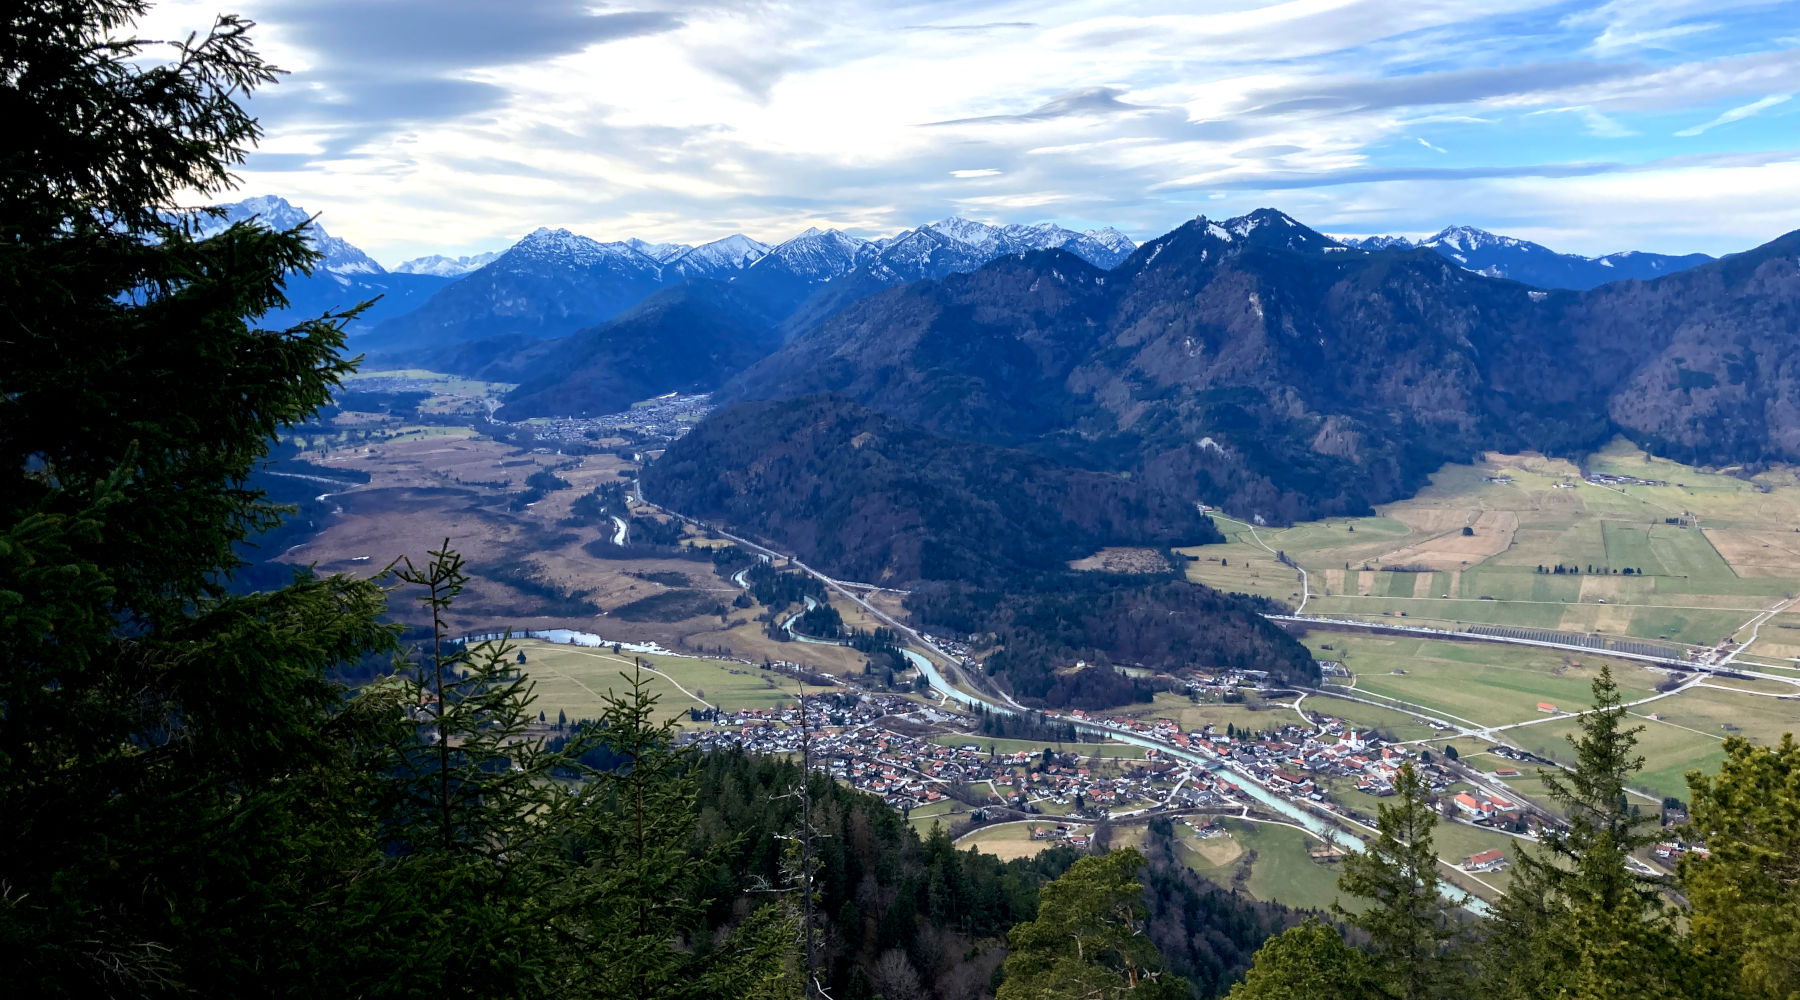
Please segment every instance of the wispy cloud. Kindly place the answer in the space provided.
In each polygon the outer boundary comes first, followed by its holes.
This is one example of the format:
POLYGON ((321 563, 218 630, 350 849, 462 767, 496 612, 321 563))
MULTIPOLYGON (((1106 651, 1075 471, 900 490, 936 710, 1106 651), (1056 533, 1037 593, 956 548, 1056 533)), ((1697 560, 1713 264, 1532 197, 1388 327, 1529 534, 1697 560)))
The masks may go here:
MULTIPOLYGON (((1164 231, 1205 205, 1209 215, 1274 203, 1321 225, 1428 232, 1450 223, 1526 227, 1617 250, 1607 231, 1631 232, 1645 249, 1730 249, 1800 223, 1800 171, 1777 165, 1795 159, 1785 95, 1800 94, 1800 5, 1788 0, 1287 0, 1005 0, 849 5, 815 0, 507 0, 238 0, 264 50, 293 73, 254 101, 268 138, 241 171, 249 187, 325 212, 331 230, 387 258, 495 248, 544 223, 602 236, 702 241, 738 230, 776 240, 814 223, 872 235, 959 211, 998 221, 1114 224, 1141 238, 1164 231), (1629 199, 1660 204, 1650 177, 1676 185, 1693 206, 1678 225, 1670 213, 1632 212, 1629 199), (1782 193, 1754 213, 1707 175, 1782 193), (1612 181, 1626 194, 1583 201, 1555 192, 1612 181), (1758 168, 1721 160, 1724 154, 1774 159, 1758 168)), ((209 21, 218 0, 158 0, 144 33, 167 38, 209 21)))
POLYGON ((1753 117, 1768 109, 1785 103, 1792 99, 1793 93, 1770 95, 1756 101, 1727 110, 1711 120, 1695 126, 1677 131, 1675 135, 1683 137, 1692 137, 1700 135, 1714 128, 1753 117))

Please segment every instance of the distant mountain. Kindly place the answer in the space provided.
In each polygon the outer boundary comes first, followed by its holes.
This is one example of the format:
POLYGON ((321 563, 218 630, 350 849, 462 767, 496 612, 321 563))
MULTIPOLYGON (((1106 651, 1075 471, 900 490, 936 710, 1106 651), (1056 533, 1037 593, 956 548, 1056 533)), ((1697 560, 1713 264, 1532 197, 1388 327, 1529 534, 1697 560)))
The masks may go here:
POLYGON ((507 421, 537 416, 620 413, 635 402, 668 392, 709 391, 777 347, 772 323, 760 302, 727 282, 696 280, 661 289, 607 322, 534 349, 527 371, 510 379, 522 382, 496 416, 507 421))
POLYGON ((1143 245, 1109 273, 1060 250, 1004 257, 976 271, 890 289, 849 306, 728 382, 717 396, 722 402, 836 392, 933 433, 1030 450, 1087 467, 1125 471, 1172 494, 1274 521, 1369 511, 1371 505, 1413 493, 1436 467, 1493 447, 1576 454, 1621 432, 1660 453, 1709 463, 1800 461, 1800 267, 1800 234, 1663 278, 1577 291, 1542 291, 1468 271, 1436 248, 1359 253, 1270 209, 1219 222, 1200 218, 1143 245))
POLYGON ((636 238, 631 238, 624 241, 627 245, 660 262, 666 262, 692 249, 692 245, 677 243, 652 243, 636 238))
POLYGON ((614 315, 635 304, 661 285, 661 263, 626 243, 602 243, 561 229, 539 228, 482 268, 454 280, 414 311, 385 321, 357 345, 371 354, 398 356, 441 349, 461 342, 520 334, 541 337, 563 336, 614 315))
POLYGON ((993 226, 957 217, 953 217, 923 226, 920 230, 930 232, 968 248, 983 262, 1002 255, 1049 249, 1063 249, 1103 269, 1110 269, 1125 259, 1136 246, 1123 234, 1111 229, 1095 231, 1098 236, 1074 232, 1052 224, 993 226))
MULTIPOLYGON (((425 304, 413 315, 391 321, 359 347, 398 361, 421 351, 442 353, 451 345, 524 334, 553 338, 606 320, 659 288, 694 279, 723 280, 741 284, 776 326, 799 314, 813 321, 857 298, 887 286, 974 269, 998 256, 1058 247, 1108 268, 1127 257, 1134 245, 1119 231, 1106 229, 1083 234, 1049 224, 996 226, 953 217, 873 242, 832 230, 811 229, 773 247, 739 234, 696 247, 631 239, 620 243, 601 243, 560 230, 541 229, 504 254, 488 258, 421 258, 401 266, 407 271, 461 278, 437 300, 425 304)), ((466 360, 480 360, 477 354, 462 349, 451 353, 466 360)))
POLYGON ((663 258, 664 266, 662 274, 665 281, 698 278, 730 277, 754 264, 771 250, 767 245, 739 234, 686 250, 672 257, 663 258))
POLYGON ((1347 246, 1367 250, 1424 248, 1437 252, 1469 270, 1492 277, 1504 278, 1543 288, 1589 289, 1611 281, 1635 279, 1644 280, 1678 272, 1715 259, 1702 253, 1677 256, 1631 251, 1591 257, 1560 253, 1533 242, 1497 235, 1470 226, 1449 227, 1432 237, 1415 244, 1404 237, 1382 236, 1342 240, 1347 246))
POLYGON ((441 255, 433 255, 417 258, 403 262, 392 269, 393 273, 425 274, 448 278, 460 276, 479 269, 499 257, 498 251, 452 258, 441 255))
POLYGON ((509 400, 508 413, 538 415, 597 413, 596 406, 629 404, 615 394, 621 386, 667 385, 711 388, 755 359, 743 347, 766 351, 860 299, 894 285, 975 270, 996 257, 1060 248, 1108 267, 1126 258, 1131 241, 1113 229, 1091 236, 1051 225, 999 227, 952 217, 876 241, 861 240, 836 230, 811 229, 772 247, 739 234, 694 248, 641 243, 601 244, 560 231, 553 241, 542 230, 492 264, 462 279, 416 313, 391 322, 358 346, 389 362, 427 363, 462 373, 495 377, 522 369, 508 358, 519 353, 518 336, 559 337, 577 328, 612 328, 613 334, 577 337, 568 344, 526 352, 534 366, 546 356, 558 359, 509 400), (721 366, 673 366, 657 372, 655 359, 675 360, 674 353, 638 354, 643 366, 601 391, 591 384, 620 332, 671 344, 693 344, 692 323, 717 321, 711 310, 720 293, 704 286, 716 280, 731 284, 733 318, 717 330, 743 338, 741 347, 703 355, 721 366), (686 285, 618 329, 608 326, 613 316, 646 296, 686 285), (565 256, 629 258, 633 266, 599 273, 564 260, 565 256), (552 302, 558 312, 535 326, 521 320, 543 318, 552 302), (592 364, 580 352, 596 349, 592 364))
POLYGON ((290 275, 285 288, 289 307, 269 313, 260 322, 269 328, 283 327, 331 312, 340 312, 370 299, 378 300, 349 328, 353 334, 368 329, 382 320, 417 308, 448 281, 440 275, 389 272, 366 253, 344 240, 330 235, 318 221, 308 222, 309 213, 279 197, 263 196, 218 206, 225 211, 224 218, 204 225, 202 232, 214 232, 231 223, 255 219, 267 227, 283 230, 306 226, 310 241, 325 256, 311 275, 290 275))
POLYGON ((205 225, 204 230, 216 231, 229 224, 255 219, 270 229, 287 230, 304 226, 308 228, 311 244, 324 255, 319 268, 341 274, 385 274, 386 270, 361 250, 341 239, 330 236, 317 221, 309 221, 309 213, 276 196, 258 196, 238 202, 216 206, 224 211, 223 218, 205 225))

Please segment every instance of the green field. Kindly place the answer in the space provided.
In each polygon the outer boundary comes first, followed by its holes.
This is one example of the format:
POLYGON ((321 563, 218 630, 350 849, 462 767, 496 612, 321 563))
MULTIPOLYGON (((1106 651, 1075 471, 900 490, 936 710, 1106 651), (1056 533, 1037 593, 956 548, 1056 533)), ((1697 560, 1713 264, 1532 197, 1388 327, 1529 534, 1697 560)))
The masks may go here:
POLYGON ((1402 712, 1322 695, 1309 695, 1301 705, 1308 714, 1321 714, 1333 716, 1364 730, 1377 732, 1398 741, 1405 742, 1430 738, 1440 732, 1402 712))
MULTIPOLYGON (((1646 758, 1646 765, 1632 786, 1657 796, 1687 797, 1686 773, 1691 770, 1714 773, 1724 757, 1723 740, 1733 734, 1764 745, 1777 742, 1784 733, 1800 732, 1800 701, 1718 689, 1704 684, 1630 710, 1634 724, 1645 727, 1638 737, 1638 752, 1646 758)), ((1573 764, 1573 752, 1565 738, 1577 730, 1574 718, 1503 731, 1496 738, 1565 764, 1573 764)), ((1526 795, 1537 794, 1535 780, 1506 779, 1526 795)), ((1528 776, 1533 769, 1521 766, 1528 776)))
MULTIPOLYGON (((635 654, 659 673, 646 673, 650 691, 659 698, 658 709, 666 717, 683 717, 690 707, 700 707, 701 703, 678 688, 677 684, 712 705, 728 710, 761 709, 797 703, 799 684, 794 678, 743 664, 657 654, 635 654)), ((536 707, 552 719, 560 709, 570 720, 598 718, 604 709, 604 695, 624 692, 628 685, 621 673, 631 674, 634 654, 628 652, 616 656, 607 648, 592 649, 530 640, 516 640, 514 646, 528 657, 522 669, 535 685, 536 707)), ((809 693, 833 689, 808 688, 809 693)))
MULTIPOLYGON (((1630 787, 1655 798, 1666 796, 1688 797, 1684 776, 1688 770, 1714 771, 1723 757, 1720 738, 1638 718, 1634 720, 1646 727, 1638 736, 1637 752, 1646 758, 1646 767, 1630 782, 1630 787)), ((1574 764, 1574 754, 1567 738, 1578 731, 1576 719, 1569 718, 1507 731, 1500 735, 1509 743, 1566 765, 1574 764)), ((1509 782, 1526 794, 1531 792, 1524 784, 1509 782)), ((1524 768, 1528 774, 1534 769, 1524 768)))
POLYGON ((1338 867, 1311 860, 1307 850, 1320 841, 1294 827, 1229 818, 1220 821, 1230 837, 1200 841, 1182 831, 1183 856, 1191 868, 1227 889, 1237 884, 1236 877, 1247 866, 1248 873, 1241 883, 1244 890, 1254 898, 1301 908, 1325 909, 1341 897, 1337 888, 1338 867))
MULTIPOLYGON (((1051 840, 1033 840, 1030 834, 1034 827, 1054 827, 1057 821, 1053 816, 1039 819, 997 824, 976 830, 959 839, 955 844, 959 850, 975 849, 1005 861, 1033 856, 1057 844, 1051 840)), ((1090 827, 1076 827, 1076 832, 1091 833, 1090 827)))
POLYGON ((1574 463, 1537 456, 1489 454, 1480 465, 1445 465, 1417 497, 1380 507, 1375 517, 1333 519, 1254 531, 1242 522, 1219 518, 1227 544, 1190 548, 1189 578, 1226 589, 1256 593, 1297 605, 1298 574, 1275 561, 1274 550, 1283 551, 1309 573, 1307 613, 1375 618, 1391 617, 1444 626, 1495 624, 1582 631, 1712 646, 1780 597, 1800 591, 1800 483, 1791 469, 1743 479, 1653 459, 1621 441, 1588 458, 1590 470, 1669 482, 1667 486, 1605 486, 1586 483, 1574 463), (1576 566, 1575 574, 1538 573, 1538 566, 1576 566))
POLYGON ((1663 676, 1633 662, 1515 645, 1313 631, 1305 640, 1317 657, 1338 659, 1353 673, 1355 690, 1405 701, 1454 722, 1459 720, 1485 727, 1505 725, 1538 717, 1537 702, 1546 701, 1565 709, 1584 707, 1591 701, 1591 684, 1602 662, 1609 662, 1626 701, 1648 696, 1663 676))
POLYGON ((1225 733, 1228 725, 1241 730, 1260 731, 1273 730, 1301 722, 1301 717, 1290 705, 1277 702, 1264 703, 1253 693, 1248 693, 1246 702, 1233 704, 1218 702, 1191 703, 1186 696, 1167 692, 1158 692, 1150 706, 1139 704, 1093 714, 1102 715, 1124 714, 1148 719, 1161 718, 1173 720, 1185 731, 1199 731, 1211 724, 1219 735, 1225 733))
POLYGON ((944 799, 937 802, 916 806, 907 815, 908 821, 918 835, 922 837, 926 836, 934 824, 942 824, 947 831, 954 821, 954 817, 965 808, 951 799, 944 799))

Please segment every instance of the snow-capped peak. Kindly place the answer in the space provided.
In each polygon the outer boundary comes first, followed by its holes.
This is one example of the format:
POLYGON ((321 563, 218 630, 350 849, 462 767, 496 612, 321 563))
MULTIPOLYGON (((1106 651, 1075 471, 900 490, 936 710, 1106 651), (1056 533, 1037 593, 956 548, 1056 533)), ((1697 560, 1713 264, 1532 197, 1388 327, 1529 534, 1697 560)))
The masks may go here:
POLYGON ((307 225, 314 247, 324 256, 319 265, 322 270, 343 274, 383 274, 385 269, 360 249, 344 240, 329 235, 316 220, 308 224, 308 213, 277 196, 258 196, 234 203, 217 206, 225 211, 223 220, 202 220, 201 233, 207 235, 218 232, 227 225, 255 218, 269 229, 285 230, 307 225))
POLYGON ((509 250, 508 254, 516 252, 532 258, 567 260, 585 267, 608 261, 622 263, 629 267, 654 270, 657 266, 657 262, 629 244, 622 242, 603 243, 561 228, 540 227, 522 239, 509 250))
POLYGON ((855 266, 858 255, 872 245, 835 229, 822 231, 815 227, 810 227, 802 233, 770 249, 754 263, 758 266, 780 266, 795 275, 810 281, 829 281, 852 270, 855 266))
POLYGON ((935 233, 953 241, 975 249, 985 251, 994 249, 1003 230, 998 227, 957 216, 928 223, 920 228, 935 233))
POLYGON ((680 243, 652 243, 636 238, 630 238, 624 241, 627 246, 659 262, 665 263, 693 249, 692 245, 680 243))
POLYGON ((1510 237, 1502 237, 1478 228, 1466 226, 1447 227, 1419 245, 1424 246, 1440 245, 1449 247, 1466 254, 1478 250, 1494 246, 1515 247, 1524 246, 1526 242, 1510 237))
POLYGON ((455 277, 475 271, 501 256, 499 252, 487 252, 481 254, 461 256, 454 258, 442 255, 430 255, 402 262, 390 270, 398 273, 407 273, 449 277, 455 277))
POLYGON ((1411 249, 1416 245, 1408 237, 1394 235, 1374 235, 1365 237, 1333 236, 1332 238, 1347 246, 1370 251, 1392 249, 1411 249))
POLYGON ((750 265, 771 251, 767 245, 741 234, 735 234, 694 248, 673 259, 674 263, 688 262, 705 264, 716 267, 742 268, 750 265))
POLYGON ((1093 240, 1109 250, 1122 254, 1128 254, 1135 250, 1137 245, 1129 236, 1112 227, 1105 227, 1100 229, 1088 230, 1082 234, 1093 240))

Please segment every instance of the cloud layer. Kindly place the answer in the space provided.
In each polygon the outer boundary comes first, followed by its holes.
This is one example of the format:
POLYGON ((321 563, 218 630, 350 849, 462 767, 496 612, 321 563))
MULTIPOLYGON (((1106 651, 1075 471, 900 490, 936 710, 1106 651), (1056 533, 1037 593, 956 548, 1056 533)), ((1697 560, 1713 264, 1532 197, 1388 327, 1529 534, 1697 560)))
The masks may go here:
MULTIPOLYGON (((1759 0, 1616 0, 1612 2, 1299 0, 1278 3, 912 2, 869 4, 783 2, 582 4, 545 0, 248 0, 260 47, 292 74, 253 101, 269 137, 242 172, 247 193, 277 193, 324 215, 330 229, 385 259, 498 248, 540 224, 564 226, 599 237, 699 242, 737 231, 776 241, 813 224, 873 235, 953 212, 1004 223, 1052 220, 1077 228, 1111 224, 1144 239, 1199 213, 1217 216, 1273 204, 1327 231, 1426 233, 1451 223, 1480 225, 1587 253, 1626 249, 1731 252, 1800 226, 1800 4, 1759 0)), ((164 37, 206 24, 214 6, 182 0, 155 8, 143 32, 164 37)))

